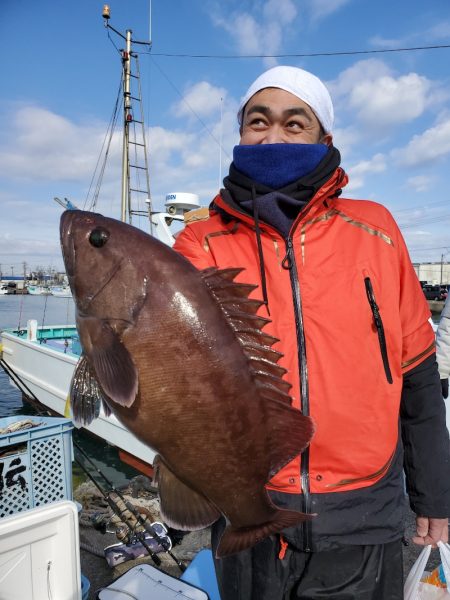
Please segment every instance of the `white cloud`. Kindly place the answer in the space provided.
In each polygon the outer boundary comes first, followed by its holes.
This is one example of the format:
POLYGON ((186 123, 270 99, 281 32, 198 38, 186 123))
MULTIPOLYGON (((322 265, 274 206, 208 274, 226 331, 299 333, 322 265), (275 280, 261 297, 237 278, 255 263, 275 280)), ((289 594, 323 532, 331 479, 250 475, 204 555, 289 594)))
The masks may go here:
POLYGON ((337 79, 327 83, 337 108, 337 113, 350 112, 352 118, 356 117, 369 130, 375 129, 378 135, 395 125, 410 122, 418 118, 429 108, 434 108, 448 98, 448 91, 443 88, 440 83, 414 72, 397 76, 392 71, 384 62, 378 59, 371 59, 358 62, 341 73, 337 79))
POLYGON ((438 24, 423 32, 426 37, 433 40, 443 40, 447 43, 448 39, 450 36, 450 21, 448 20, 446 21, 440 21, 438 24))
POLYGON ((433 178, 425 175, 418 175, 407 179, 406 184, 409 187, 413 189, 417 192, 424 192, 428 191, 433 182, 433 178))
POLYGON ((360 82, 365 80, 372 81, 376 80, 386 75, 390 74, 390 70, 386 64, 382 61, 377 59, 367 59, 355 63, 350 67, 341 72, 335 80, 327 82, 327 86, 331 93, 334 101, 341 100, 346 100, 351 92, 360 82))
POLYGON ((379 35, 375 35, 369 39, 369 44, 374 47, 382 49, 386 49, 399 48, 402 44, 401 40, 393 38, 389 39, 383 37, 379 35))
POLYGON ((365 80, 356 85, 350 93, 350 106, 356 110, 360 118, 377 126, 381 123, 386 125, 411 121, 421 115, 425 109, 431 84, 427 78, 420 76, 414 73, 396 78, 386 75, 374 81, 365 80))
POLYGON ((345 128, 335 128, 333 132, 333 143, 339 150, 343 158, 348 159, 351 154, 352 150, 359 141, 361 137, 359 132, 357 128, 351 127, 345 128))
POLYGON ((400 166, 413 167, 438 160, 450 154, 450 117, 448 119, 427 130, 419 135, 415 135, 407 145, 403 148, 393 150, 392 155, 396 161, 400 166))
POLYGON ((361 161, 355 165, 350 167, 347 169, 349 176, 349 183, 346 188, 346 191, 352 192, 364 186, 366 176, 382 172, 386 170, 386 163, 384 155, 379 153, 375 155, 369 160, 365 160, 361 161))
POLYGON ((309 7, 312 20, 317 21, 327 17, 335 12, 350 2, 352 0, 309 0, 309 7))
POLYGON ((11 178, 42 180, 56 180, 87 181, 91 175, 105 135, 105 124, 78 125, 48 110, 33 105, 19 108, 11 122, 11 127, 8 132, 9 140, 3 136, 0 152, 0 163, 11 178))
POLYGON ((224 100, 227 92, 224 88, 219 88, 212 85, 206 81, 201 81, 191 86, 185 93, 183 99, 174 106, 175 116, 204 117, 211 116, 212 114, 220 112, 221 99, 224 100))
MULTIPOLYGON (((213 21, 215 25, 223 28, 235 43, 239 53, 252 55, 265 54, 278 54, 283 40, 289 33, 289 27, 297 17, 297 8, 294 0, 266 0, 254 14, 258 14, 258 18, 248 12, 238 11, 225 15, 219 14, 213 15, 213 21)), ((276 62, 272 59, 265 59, 266 66, 271 66, 276 62)))

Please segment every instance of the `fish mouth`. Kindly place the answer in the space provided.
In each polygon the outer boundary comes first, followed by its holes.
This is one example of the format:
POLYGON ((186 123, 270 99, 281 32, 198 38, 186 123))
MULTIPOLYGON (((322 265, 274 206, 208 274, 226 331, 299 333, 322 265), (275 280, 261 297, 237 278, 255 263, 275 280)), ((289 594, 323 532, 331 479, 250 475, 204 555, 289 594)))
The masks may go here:
POLYGON ((74 211, 66 211, 61 215, 60 224, 60 234, 61 248, 64 264, 71 288, 73 291, 72 285, 70 280, 73 279, 75 272, 75 251, 74 242, 71 233, 71 227, 74 215, 74 211))

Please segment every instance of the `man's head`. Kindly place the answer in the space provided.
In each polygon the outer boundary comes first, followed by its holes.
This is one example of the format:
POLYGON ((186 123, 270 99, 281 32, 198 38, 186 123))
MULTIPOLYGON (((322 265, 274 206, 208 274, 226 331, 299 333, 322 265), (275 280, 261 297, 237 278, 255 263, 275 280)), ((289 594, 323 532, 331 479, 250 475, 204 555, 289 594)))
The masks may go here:
POLYGON ((332 101, 328 91, 322 82, 313 74, 298 68, 286 66, 278 66, 267 71, 255 80, 241 101, 238 112, 241 137, 240 144, 297 143, 311 144, 322 143, 330 145, 332 141, 331 132, 334 118, 332 101))

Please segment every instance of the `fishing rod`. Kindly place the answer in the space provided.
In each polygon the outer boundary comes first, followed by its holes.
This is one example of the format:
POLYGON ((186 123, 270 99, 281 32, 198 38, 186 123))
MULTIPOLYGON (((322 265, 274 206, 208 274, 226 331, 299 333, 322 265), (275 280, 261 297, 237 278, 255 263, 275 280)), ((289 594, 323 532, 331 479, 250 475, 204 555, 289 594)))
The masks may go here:
MULTIPOLYGON (((130 518, 131 512, 122 500, 119 502, 114 500, 111 496, 111 492, 105 492, 92 475, 85 467, 82 462, 76 459, 76 461, 83 471, 90 479, 109 505, 114 513, 118 515, 120 519, 124 522, 129 529, 137 538, 148 553, 150 557, 157 566, 161 566, 161 560, 157 554, 150 547, 146 542, 144 533, 136 531, 136 525, 137 521, 130 518)), ((83 455, 85 459, 87 457, 81 450, 78 444, 74 443, 75 446, 83 455)), ((164 548, 165 547, 161 544, 160 545, 164 548)))
MULTIPOLYGON (((169 542, 165 538, 160 536, 148 520, 148 515, 143 516, 135 506, 125 498, 121 491, 117 489, 114 485, 106 476, 95 464, 92 460, 78 444, 74 442, 75 446, 82 456, 88 461, 91 466, 102 478, 115 494, 119 497, 123 504, 134 516, 137 520, 145 529, 161 546, 165 551, 175 562, 183 573, 186 567, 171 551, 169 542)), ((99 485, 94 480, 89 473, 89 476, 94 482, 97 488, 100 489, 99 485)))
MULTIPOLYGON (((170 544, 166 539, 161 537, 154 528, 148 521, 148 515, 144 518, 132 503, 126 500, 124 496, 95 464, 74 439, 72 438, 74 446, 93 468, 103 479, 111 489, 120 499, 125 506, 135 517, 144 528, 157 542, 174 561, 183 573, 187 567, 171 552, 170 544)), ((27 396, 40 406, 41 406, 40 400, 1 357, 0 364, 8 375, 22 392, 26 390, 27 396)), ((82 469, 89 477, 100 492, 105 498, 115 513, 116 509, 112 505, 110 499, 104 490, 100 488, 98 483, 80 461, 75 459, 82 469)), ((139 539, 157 565, 161 564, 159 557, 150 549, 144 539, 139 539)), ((40 410, 40 414, 49 414, 49 411, 40 410)))

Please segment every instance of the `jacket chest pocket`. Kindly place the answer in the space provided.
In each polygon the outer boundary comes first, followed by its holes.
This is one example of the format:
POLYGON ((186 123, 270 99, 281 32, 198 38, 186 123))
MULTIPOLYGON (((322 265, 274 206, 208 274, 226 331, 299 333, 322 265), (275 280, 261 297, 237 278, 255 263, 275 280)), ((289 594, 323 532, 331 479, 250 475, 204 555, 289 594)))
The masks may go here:
POLYGON ((382 318, 376 300, 371 280, 369 276, 364 276, 364 282, 368 301, 372 314, 374 323, 377 333, 381 357, 386 377, 389 384, 393 383, 392 375, 389 363, 385 333, 382 318))

